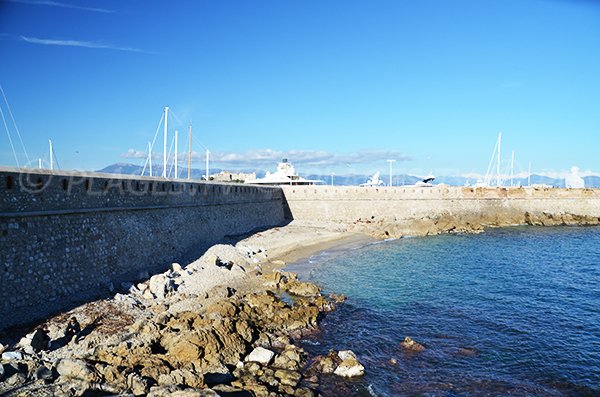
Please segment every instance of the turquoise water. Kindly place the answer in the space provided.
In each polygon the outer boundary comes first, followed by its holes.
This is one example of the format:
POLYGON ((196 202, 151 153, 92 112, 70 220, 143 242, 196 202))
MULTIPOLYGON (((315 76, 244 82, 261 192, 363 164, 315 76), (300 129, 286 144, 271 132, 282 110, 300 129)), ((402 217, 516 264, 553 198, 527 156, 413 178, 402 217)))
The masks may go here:
POLYGON ((306 349, 315 354, 327 353, 329 349, 350 349, 356 352, 368 371, 363 378, 343 383, 334 376, 324 378, 323 393, 327 396, 356 395, 399 396, 405 395, 448 396, 509 395, 514 396, 600 396, 600 228, 551 228, 519 227, 492 230, 478 235, 449 235, 395 240, 337 252, 325 252, 306 261, 289 266, 289 270, 298 272, 301 278, 315 282, 327 292, 344 293, 349 299, 342 308, 324 319, 321 332, 304 343, 306 349), (399 344, 406 335, 427 346, 423 353, 406 353, 399 344))

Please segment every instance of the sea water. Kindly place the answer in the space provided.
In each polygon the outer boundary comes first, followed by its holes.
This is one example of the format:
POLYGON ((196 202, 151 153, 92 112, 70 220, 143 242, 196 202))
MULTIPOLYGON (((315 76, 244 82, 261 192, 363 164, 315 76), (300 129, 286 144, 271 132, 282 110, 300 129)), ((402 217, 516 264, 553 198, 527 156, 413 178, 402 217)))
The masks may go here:
POLYGON ((514 396, 600 396, 600 228, 566 227, 517 227, 490 230, 478 235, 447 235, 398 239, 341 251, 322 253, 307 260, 289 266, 289 270, 298 272, 301 278, 320 284, 326 293, 344 293, 348 300, 339 310, 324 317, 321 332, 303 342, 303 348, 314 354, 326 354, 330 349, 354 351, 366 368, 365 377, 343 382, 333 374, 322 379, 322 393, 327 396, 402 396, 406 395, 449 396, 509 395, 514 396), (419 353, 405 351, 399 344, 407 335, 424 345, 426 350, 419 353))

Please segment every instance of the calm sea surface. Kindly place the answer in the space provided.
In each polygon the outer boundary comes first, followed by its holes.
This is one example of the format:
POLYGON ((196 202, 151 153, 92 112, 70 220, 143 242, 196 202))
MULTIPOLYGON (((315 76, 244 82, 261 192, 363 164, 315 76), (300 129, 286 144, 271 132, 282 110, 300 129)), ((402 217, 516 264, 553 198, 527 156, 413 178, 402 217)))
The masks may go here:
POLYGON ((510 395, 519 396, 600 396, 600 228, 557 227, 553 228, 519 227, 492 230, 478 235, 449 235, 395 240, 342 251, 326 252, 287 267, 302 278, 320 284, 326 292, 345 293, 349 300, 340 310, 327 316, 322 324, 322 332, 304 342, 305 349, 315 354, 327 353, 331 349, 352 349, 368 370, 364 378, 342 383, 334 376, 324 378, 323 391, 326 396, 401 396, 405 395, 448 396, 510 395), (407 335, 426 346, 426 351, 419 353, 404 352, 399 343, 407 335), (398 364, 389 363, 393 357, 398 364))

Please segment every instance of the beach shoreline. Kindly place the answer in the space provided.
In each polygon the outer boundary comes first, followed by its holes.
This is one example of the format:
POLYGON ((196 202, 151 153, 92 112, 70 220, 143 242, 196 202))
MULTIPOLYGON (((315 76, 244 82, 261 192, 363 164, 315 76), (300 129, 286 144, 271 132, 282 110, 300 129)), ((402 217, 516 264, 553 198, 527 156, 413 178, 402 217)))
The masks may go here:
MULTIPOLYGON (((155 354, 146 348, 144 360, 170 360, 169 368, 175 371, 189 370, 174 357, 188 355, 163 340, 168 336, 177 341, 179 335, 163 335, 166 331, 158 331, 167 317, 171 322, 194 315, 198 324, 215 317, 214 312, 231 304, 240 308, 257 297, 272 299, 261 311, 267 313, 276 310, 291 312, 284 319, 255 317, 251 339, 242 343, 222 342, 219 355, 238 347, 239 354, 223 365, 223 358, 216 360, 227 379, 225 388, 232 385, 232 376, 240 381, 246 378, 235 376, 235 364, 239 367, 252 347, 264 346, 279 354, 291 349, 297 351, 302 360, 285 370, 300 370, 310 359, 293 341, 302 337, 304 332, 315 332, 318 328, 317 316, 340 304, 321 295, 317 286, 297 280, 294 275, 284 271, 287 264, 304 259, 323 251, 365 244, 374 240, 367 235, 293 223, 258 232, 238 241, 235 245, 217 244, 211 247, 198 259, 184 266, 174 263, 168 271, 123 284, 113 297, 86 303, 64 313, 60 313, 28 327, 17 328, 0 340, 6 353, 1 362, 5 367, 11 365, 24 370, 0 379, 0 391, 10 397, 25 392, 40 395, 80 395, 92 389, 111 390, 121 392, 132 392, 131 382, 109 374, 113 359, 118 353, 127 353, 118 366, 132 365, 128 376, 151 379, 143 389, 144 394, 167 387, 188 388, 214 387, 212 383, 193 382, 177 376, 157 375, 152 378, 133 369, 141 366, 134 363, 135 349, 119 347, 128 339, 127 346, 143 344, 158 337, 167 353, 155 354), (60 363, 74 360, 95 375, 84 384, 60 373, 60 363), (51 342, 51 347, 32 350, 32 340, 41 329, 51 342), (69 341, 67 328, 74 318, 86 335, 69 341), (62 376, 41 382, 35 375, 35 370, 43 367, 62 376), (279 290, 299 295, 290 308, 278 298, 279 290), (273 323, 273 335, 260 325, 263 321, 273 323)), ((307 396, 317 390, 319 384, 313 380, 294 383, 294 389, 273 389, 290 396, 300 389, 307 396)), ((197 363, 189 376, 203 378, 208 373, 197 363)), ((223 333, 223 322, 211 323, 208 327, 218 334, 223 333)), ((247 390, 253 386, 237 382, 236 389, 247 390)), ((307 375, 294 372, 293 377, 311 379, 307 375)), ((239 322, 240 312, 227 321, 239 322)))

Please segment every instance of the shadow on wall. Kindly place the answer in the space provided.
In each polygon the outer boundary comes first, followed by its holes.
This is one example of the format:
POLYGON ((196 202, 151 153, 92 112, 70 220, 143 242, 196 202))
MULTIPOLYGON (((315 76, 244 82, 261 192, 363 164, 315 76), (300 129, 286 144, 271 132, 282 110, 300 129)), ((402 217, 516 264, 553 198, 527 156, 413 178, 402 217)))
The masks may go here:
POLYGON ((122 282, 139 282, 143 272, 153 274, 167 270, 174 261, 186 265, 198 258, 211 246, 218 243, 234 244, 254 233, 290 223, 291 215, 281 189, 257 186, 143 178, 127 178, 93 174, 77 175, 30 170, 26 173, 0 170, 0 278, 3 282, 0 291, 0 329, 16 324, 29 323, 93 300, 111 297, 117 292, 123 292, 122 282), (32 187, 27 181, 41 182, 32 187))

